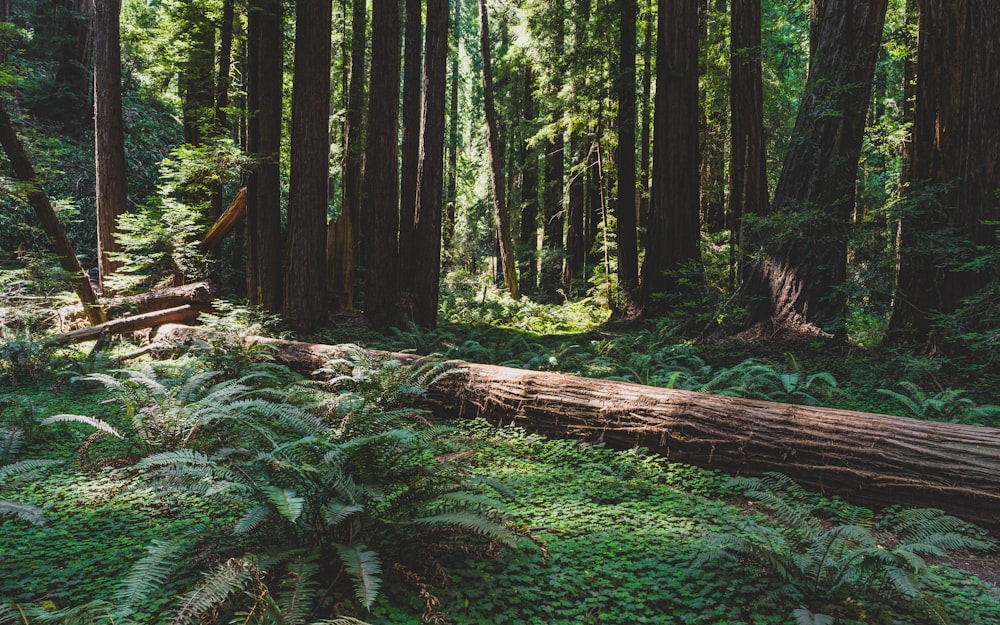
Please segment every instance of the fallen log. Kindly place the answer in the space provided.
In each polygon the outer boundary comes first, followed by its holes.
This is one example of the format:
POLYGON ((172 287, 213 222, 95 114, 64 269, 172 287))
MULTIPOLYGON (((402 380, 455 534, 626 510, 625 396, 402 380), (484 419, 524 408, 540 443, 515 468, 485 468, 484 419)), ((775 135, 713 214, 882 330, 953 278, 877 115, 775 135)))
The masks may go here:
MULTIPOLYGON (((462 363, 465 373, 445 377, 429 389, 423 405, 439 417, 481 417, 498 424, 516 424, 542 434, 605 442, 616 447, 644 446, 675 461, 732 473, 749 474, 778 471, 826 494, 841 496, 856 503, 877 507, 894 504, 938 508, 983 525, 995 533, 1000 531, 1000 429, 926 421, 869 413, 759 401, 489 365, 462 363)), ((347 347, 258 338, 249 339, 275 346, 277 360, 308 375, 331 358, 347 354, 347 347)), ((159 328, 155 340, 182 344, 209 333, 204 329, 170 325, 159 328)), ((390 354, 404 361, 419 360, 411 354, 390 354)))
POLYGON ((195 320, 201 311, 195 306, 187 304, 176 307, 122 318, 48 337, 45 342, 54 345, 64 345, 91 340, 97 340, 107 336, 126 333, 155 327, 164 324, 184 324, 195 320))
MULTIPOLYGON (((190 304, 201 310, 208 309, 217 292, 215 286, 210 281, 200 281, 178 286, 159 289, 136 295, 108 299, 103 302, 106 315, 111 320, 130 314, 142 314, 190 304)), ((70 323, 84 317, 83 307, 79 305, 63 306, 56 311, 62 323, 70 323)))
POLYGON ((246 199, 248 190, 244 187, 240 189, 232 204, 222 214, 211 227, 199 245, 201 252, 210 253, 214 252, 226 235, 246 216, 247 206, 246 199))

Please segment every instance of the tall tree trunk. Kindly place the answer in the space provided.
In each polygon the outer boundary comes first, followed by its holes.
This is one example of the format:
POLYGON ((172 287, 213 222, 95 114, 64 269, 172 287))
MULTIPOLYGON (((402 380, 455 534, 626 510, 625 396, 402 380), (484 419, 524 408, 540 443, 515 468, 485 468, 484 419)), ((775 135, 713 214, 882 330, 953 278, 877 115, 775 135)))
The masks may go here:
POLYGON ((417 281, 422 281, 423 277, 414 273, 412 260, 416 254, 416 208, 419 201, 418 172, 420 157, 422 109, 422 35, 422 0, 405 0, 404 50, 403 57, 401 127, 400 170, 400 209, 399 228, 400 286, 403 291, 414 295, 417 281))
POLYGON ((329 288, 333 313, 348 313, 354 308, 354 282, 357 249, 355 236, 360 216, 364 150, 363 137, 363 117, 365 98, 365 59, 367 39, 367 17, 365 0, 351 0, 352 17, 350 74, 347 100, 345 161, 342 193, 341 214, 329 226, 327 244, 329 288))
POLYGON ((585 173, 588 153, 586 139, 578 127, 571 132, 570 140, 572 164, 568 189, 566 239, 566 259, 563 266, 562 287, 566 297, 573 297, 584 282, 583 269, 585 260, 584 229, 584 214, 586 198, 585 173))
POLYGON ((995 140, 1000 113, 1000 50, 996 36, 1000 18, 992 4, 984 0, 951 1, 921 0, 916 73, 917 78, 912 153, 909 182, 913 208, 902 217, 900 225, 898 291, 889 328, 897 340, 925 340, 933 351, 946 346, 931 322, 933 314, 955 312, 965 299, 997 278, 997 266, 985 266, 976 270, 955 268, 980 254, 979 250, 996 245, 996 224, 1000 219, 1000 199, 995 192, 1000 175, 1000 151, 995 140), (942 236, 952 235, 953 239, 944 245, 952 250, 941 252, 942 236))
POLYGON ((479 0, 480 34, 480 43, 483 62, 483 94, 485 114, 487 125, 487 142, 490 158, 491 186, 493 197, 493 210, 499 246, 499 260, 502 270, 504 285, 513 299, 518 299, 520 295, 516 264, 516 257, 512 239, 503 180, 503 155, 500 134, 494 102, 488 14, 485 0, 479 0))
POLYGON ((638 226, 645 228, 649 221, 649 216, 651 193, 650 185, 651 163, 651 129, 652 107, 652 52, 655 45, 653 25, 653 0, 646 0, 645 14, 644 18, 645 26, 643 43, 644 47, 643 51, 642 122, 640 144, 640 193, 638 220, 638 226))
POLYGON ((451 51, 449 117, 448 164, 446 174, 446 190, 445 194, 446 212, 443 225, 442 244, 445 250, 450 250, 454 242, 457 198, 457 169, 459 145, 459 85, 461 79, 459 61, 459 47, 461 8, 461 0, 453 0, 453 11, 451 28, 454 44, 451 51))
POLYGON ((850 217, 854 209, 856 177, 873 74, 886 12, 886 0, 825 0, 804 97, 800 106, 793 135, 770 210, 770 222, 761 233, 764 256, 747 277, 745 293, 759 303, 751 307, 751 322, 772 321, 782 325, 811 324, 834 334, 843 334, 846 305, 842 286, 846 276, 847 239, 850 217))
MULTIPOLYGON (((419 193, 414 219, 413 289, 411 295, 413 306, 413 318, 419 327, 431 329, 436 328, 437 320, 441 259, 441 228, 443 205, 445 110, 447 85, 449 0, 428 0, 421 114, 420 153, 417 184, 419 193)), ((401 263, 411 261, 401 257, 401 263)))
POLYGON ((652 196, 646 255, 643 263, 639 295, 641 313, 646 316, 661 313, 668 302, 653 296, 659 294, 677 294, 684 280, 679 274, 686 266, 699 261, 699 246, 698 63, 697 0, 659 1, 657 60, 657 87, 654 118, 655 131, 652 180, 652 196))
POLYGON ((95 54, 94 89, 95 156, 97 220, 97 251, 101 285, 105 284, 106 280, 122 264, 110 257, 121 250, 115 235, 118 217, 126 210, 126 170, 121 91, 121 52, 119 28, 120 0, 95 0, 94 39, 95 54))
POLYGON ((370 70, 365 175, 365 207, 362 224, 362 249, 365 273, 365 320, 370 327, 384 330, 398 322, 399 291, 398 274, 399 259, 397 238, 399 229, 398 160, 399 99, 394 95, 399 92, 400 69, 400 13, 399 0, 373 0, 372 15, 372 59, 370 70))
POLYGON ((23 184, 28 201, 34 210, 59 259, 60 266, 72 276, 73 287, 91 324, 96 325, 106 321, 105 314, 98 301, 88 276, 81 266, 71 242, 63 229, 53 208, 39 181, 6 111, 0 103, 0 144, 7 155, 16 176, 23 184))
MULTIPOLYGON (((553 135, 545 144, 543 202, 542 252, 541 261, 540 289, 546 298, 553 299, 557 298, 561 280, 561 271, 565 249, 564 238, 565 219, 564 198, 565 168, 563 110, 556 103, 550 113, 550 121, 556 128, 553 135)), ((565 44, 565 25, 561 12, 555 18, 552 55, 562 66, 565 44)), ((557 92, 550 94, 555 100, 561 87, 560 67, 553 67, 552 87, 557 92)))
POLYGON ((637 5, 636 0, 619 0, 621 26, 619 44, 620 63, 617 82, 618 108, 618 199, 616 206, 619 290, 628 295, 638 284, 638 258, 636 188, 636 69, 635 65, 637 5))
POLYGON ((280 216, 280 163, 283 80, 282 46, 283 32, 282 6, 280 0, 252 0, 249 6, 248 24, 249 72, 248 107, 248 152, 253 161, 253 168, 248 178, 247 211, 247 287, 249 300, 271 312, 281 311, 283 245, 280 216))
POLYGON ((332 0, 297 0, 293 84, 290 187, 288 205, 288 236, 286 250, 283 315, 295 330, 306 332, 315 330, 324 322, 326 310, 326 247, 327 212, 329 183, 329 122, 331 87, 330 81, 332 8, 332 0))
POLYGON ((218 66, 218 77, 216 83, 215 114, 217 127, 221 130, 229 129, 228 109, 230 105, 230 89, 232 85, 232 52, 234 29, 235 7, 235 0, 223 0, 222 14, 220 32, 220 40, 218 66))
POLYGON ((68 132, 76 134, 90 122, 90 115, 85 106, 89 92, 90 71, 93 58, 93 41, 92 22, 94 18, 94 0, 61 0, 56 5, 56 38, 60 43, 55 78, 54 97, 49 100, 50 105, 41 107, 44 116, 60 123, 68 132))
POLYGON ((187 49, 187 56, 182 63, 181 74, 182 106, 184 137, 185 142, 195 146, 200 146, 211 131, 216 117, 214 76, 215 24, 204 17, 205 6, 201 0, 183 0, 180 7, 181 12, 182 36, 187 49))
MULTIPOLYGON (((528 136, 519 139, 519 158, 522 164, 521 205, 519 237, 519 285, 525 292, 534 292, 537 287, 537 262, 539 199, 539 161, 537 148, 529 145, 528 136)), ((523 72, 523 104, 522 119, 525 127, 531 127, 537 115, 537 106, 535 100, 536 80, 531 65, 526 63, 523 72)))
POLYGON ((765 145, 763 131, 763 102, 761 56, 761 9, 760 0, 733 1, 730 54, 731 135, 729 208, 730 250, 730 287, 734 288, 741 271, 744 249, 743 224, 745 215, 763 216, 767 211, 768 197, 766 171, 765 145))
POLYGON ((720 233, 726 228, 726 188, 727 184, 726 159, 726 150, 728 138, 727 115, 729 108, 727 89, 723 86, 725 81, 720 54, 725 44, 724 35, 725 31, 724 22, 727 16, 726 0, 702 0, 701 14, 702 30, 701 59, 704 89, 700 89, 701 108, 700 157, 700 217, 705 230, 710 233, 720 233))

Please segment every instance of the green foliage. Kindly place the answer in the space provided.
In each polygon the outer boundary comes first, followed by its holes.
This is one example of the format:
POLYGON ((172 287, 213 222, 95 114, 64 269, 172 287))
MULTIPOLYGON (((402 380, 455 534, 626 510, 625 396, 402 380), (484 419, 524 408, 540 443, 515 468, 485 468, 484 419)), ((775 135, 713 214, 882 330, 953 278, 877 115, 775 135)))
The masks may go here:
POLYGON ((968 391, 957 389, 948 389, 934 393, 928 393, 909 380, 898 383, 906 392, 899 392, 886 389, 878 389, 877 392, 895 401, 905 412, 905 416, 926 420, 987 425, 995 425, 1000 414, 1000 405, 977 405, 973 399, 967 396, 968 391))
POLYGON ((698 564, 721 558, 735 558, 757 575, 776 580, 774 591, 761 597, 762 604, 788 600, 802 604, 793 613, 799 623, 833 623, 835 618, 858 618, 865 607, 883 605, 895 612, 930 615, 932 622, 950 623, 948 616, 928 591, 938 581, 922 556, 943 556, 946 549, 990 549, 996 546, 980 529, 935 510, 920 510, 891 513, 876 523, 868 511, 843 507, 836 511, 848 521, 827 518, 812 496, 784 475, 771 473, 761 478, 739 478, 732 483, 747 497, 764 505, 778 524, 772 526, 750 521, 741 528, 742 532, 711 535, 698 564))

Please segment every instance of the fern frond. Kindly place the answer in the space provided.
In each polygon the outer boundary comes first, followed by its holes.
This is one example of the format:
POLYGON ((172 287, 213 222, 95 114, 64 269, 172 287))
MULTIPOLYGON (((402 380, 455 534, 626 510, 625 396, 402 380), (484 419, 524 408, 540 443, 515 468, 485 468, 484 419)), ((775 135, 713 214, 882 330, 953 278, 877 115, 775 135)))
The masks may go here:
POLYGON ((324 521, 330 526, 336 526, 354 514, 360 512, 364 511, 364 506, 357 504, 347 504, 337 499, 327 503, 323 508, 323 513, 324 521))
POLYGON ((291 489, 280 488, 272 485, 265 485, 259 489, 279 514, 291 523, 295 523, 301 515, 305 508, 306 499, 303 497, 296 496, 296 492, 291 489))
POLYGON ((82 423, 88 425, 101 432, 104 432, 122 440, 124 436, 108 423, 96 418, 82 415, 68 414, 58 414, 46 418, 41 421, 39 425, 49 425, 53 423, 65 422, 74 423, 82 423))
POLYGON ((247 535, 251 533, 255 530, 271 516, 275 511, 273 507, 268 505, 258 505, 251 509, 241 517, 234 526, 233 531, 239 535, 247 535))
POLYGON ((17 456, 24 441, 24 432, 21 428, 0 428, 0 465, 10 462, 17 456))
POLYGON ((454 511, 413 519, 410 523, 430 528, 453 528, 481 536, 510 547, 516 547, 517 537, 514 533, 483 515, 478 513, 465 511, 454 511))
POLYGON ((348 574, 355 580, 355 595, 359 602, 366 608, 370 608, 377 597, 381 584, 381 564, 375 552, 366 550, 364 545, 351 546, 347 545, 337 545, 338 554, 348 574))
POLYGON ((0 500, 0 516, 10 515, 37 526, 41 526, 45 524, 44 511, 40 508, 36 506, 27 504, 20 504, 8 501, 0 500))
POLYGON ((201 584, 183 597, 177 613, 172 621, 173 625, 196 625, 201 622, 202 616, 211 610, 222 606, 234 595, 244 590, 252 578, 256 569, 252 563, 243 560, 231 559, 216 567, 212 572, 206 574, 201 584))
POLYGON ((25 460, 2 466, 0 466, 0 479, 15 476, 29 474, 37 470, 48 466, 59 465, 62 461, 54 460, 48 460, 36 459, 34 460, 25 460))
POLYGON ((123 579, 120 587, 115 594, 115 598, 123 608, 129 611, 135 611, 141 608, 149 599, 151 595, 163 586, 181 563, 183 556, 192 543, 189 535, 182 535, 169 540, 154 539, 147 549, 147 554, 133 565, 123 579))

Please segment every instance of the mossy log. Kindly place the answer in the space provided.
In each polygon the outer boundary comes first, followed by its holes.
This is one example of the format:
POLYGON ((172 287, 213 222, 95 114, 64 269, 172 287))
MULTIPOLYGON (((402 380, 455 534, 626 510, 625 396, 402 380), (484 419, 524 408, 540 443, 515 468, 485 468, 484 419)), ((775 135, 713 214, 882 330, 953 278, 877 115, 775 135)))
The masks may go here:
MULTIPOLYGON (((828 495, 838 495, 857 503, 878 507, 894 504, 938 508, 989 528, 994 533, 1000 531, 1000 429, 927 421, 870 413, 760 401, 490 365, 463 363, 464 373, 445 377, 429 389, 422 405, 440 417, 482 417, 496 424, 516 424, 541 434, 602 442, 618 448, 644 446, 675 461, 736 474, 757 474, 775 470, 828 495)), ((346 354, 348 347, 258 338, 254 340, 275 346, 277 360, 307 375, 321 367, 328 359, 346 354)), ((160 327, 155 340, 182 344, 209 331, 174 325, 160 327)), ((375 352, 411 362, 420 359, 412 355, 375 352)))

